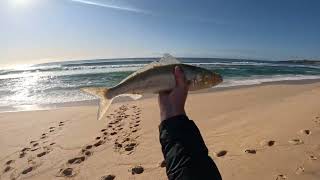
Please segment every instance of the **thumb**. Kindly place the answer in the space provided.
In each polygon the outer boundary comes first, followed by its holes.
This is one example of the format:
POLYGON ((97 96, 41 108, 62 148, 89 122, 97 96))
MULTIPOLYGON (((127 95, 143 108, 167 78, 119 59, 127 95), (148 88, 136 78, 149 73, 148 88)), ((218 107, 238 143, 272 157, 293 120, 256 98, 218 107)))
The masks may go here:
POLYGON ((174 73, 176 81, 176 86, 181 87, 187 86, 186 85, 186 81, 185 76, 182 70, 179 66, 176 66, 175 69, 174 73))

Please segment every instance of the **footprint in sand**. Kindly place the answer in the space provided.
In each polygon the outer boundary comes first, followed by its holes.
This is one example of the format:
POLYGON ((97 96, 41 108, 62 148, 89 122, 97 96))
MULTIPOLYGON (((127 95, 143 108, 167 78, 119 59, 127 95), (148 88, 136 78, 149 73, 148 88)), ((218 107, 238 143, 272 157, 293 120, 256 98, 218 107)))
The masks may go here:
POLYGON ((314 160, 313 161, 318 159, 316 156, 312 155, 310 155, 309 158, 310 160, 314 160))
POLYGON ((159 163, 159 167, 163 168, 166 167, 166 163, 165 160, 163 160, 159 163))
POLYGON ((117 134, 117 132, 115 131, 113 132, 111 132, 110 135, 112 136, 117 134))
POLYGON ((19 157, 20 158, 24 158, 26 154, 25 152, 20 152, 19 157))
POLYGON ((101 180, 114 180, 116 176, 114 175, 106 175, 108 176, 104 176, 99 179, 101 180))
POLYGON ((128 144, 124 147, 125 151, 131 151, 135 148, 137 144, 135 143, 132 143, 128 144))
MULTIPOLYGON (((55 144, 54 142, 50 142, 48 138, 53 134, 50 132, 54 132, 57 130, 56 127, 52 126, 48 128, 48 132, 43 132, 40 136, 38 140, 32 140, 28 143, 30 147, 25 147, 21 150, 17 152, 14 156, 18 156, 18 158, 26 158, 25 162, 31 166, 25 167, 21 167, 17 168, 12 165, 12 164, 16 161, 12 160, 7 161, 4 167, 4 172, 9 172, 13 170, 14 170, 10 175, 11 179, 15 179, 19 177, 21 175, 29 174, 35 170, 41 164, 38 164, 39 159, 42 158, 52 151, 55 144)), ((59 122, 60 126, 64 126, 64 122, 59 122)))
POLYGON ((305 143, 301 140, 299 139, 292 139, 288 141, 289 143, 295 145, 299 145, 305 143))
POLYGON ((216 157, 222 157, 226 155, 227 153, 227 151, 226 150, 222 150, 216 153, 215 154, 216 157))
POLYGON ((27 174, 31 172, 34 168, 35 167, 30 166, 32 167, 29 167, 25 169, 20 173, 22 174, 27 174))
POLYGON ((97 147, 105 143, 105 141, 101 140, 100 140, 93 145, 96 147, 97 147))
POLYGON ((316 117, 315 120, 313 120, 315 123, 320 124, 320 117, 316 117))
MULTIPOLYGON (((131 154, 135 150, 139 143, 135 140, 139 137, 132 134, 131 129, 129 129, 129 126, 139 126, 140 120, 136 120, 136 116, 132 121, 123 120, 133 116, 131 113, 134 111, 126 106, 121 106, 121 107, 108 115, 110 122, 106 124, 106 127, 100 130, 101 135, 94 138, 95 142, 89 145, 83 147, 80 152, 81 156, 70 159, 67 162, 67 168, 61 168, 59 171, 57 176, 62 177, 71 177, 76 176, 77 172, 73 169, 75 164, 79 164, 84 162, 88 158, 93 155, 97 147, 99 147, 106 143, 109 144, 112 140, 114 144, 114 148, 116 152, 131 154)), ((134 174, 138 174, 143 172, 143 169, 140 173, 139 168, 138 168, 137 172, 134 168, 134 174)), ((59 125, 60 126, 64 125, 64 123, 60 122, 59 125)), ((135 129, 134 132, 138 132, 138 129, 135 129)), ((105 176, 102 178, 107 178, 105 176)), ((112 176, 107 176, 109 178, 112 176)))
POLYGON ((5 167, 5 169, 3 171, 3 173, 6 173, 13 169, 11 166, 9 166, 5 167))
POLYGON ((85 158, 86 157, 83 156, 74 158, 68 160, 68 164, 78 164, 82 163, 85 159, 85 158))
POLYGON ((41 148, 38 147, 36 148, 29 150, 33 152, 39 150, 41 148))
POLYGON ((9 165, 15 162, 14 160, 8 160, 5 164, 5 165, 9 165))
POLYGON ((304 130, 300 130, 299 133, 306 135, 310 135, 311 133, 311 131, 307 129, 302 129, 304 130))
POLYGON ((88 157, 92 155, 93 154, 92 151, 90 151, 86 150, 86 152, 85 150, 83 154, 88 157))
POLYGON ((270 147, 274 145, 275 145, 275 141, 273 140, 264 140, 260 142, 260 145, 263 147, 270 147))
POLYGON ((256 150, 254 149, 247 149, 243 152, 250 154, 256 154, 256 150))
POLYGON ((77 173, 73 168, 63 168, 65 169, 60 169, 57 175, 55 176, 60 177, 73 177, 78 174, 77 173))
POLYGON ((43 152, 42 152, 38 154, 37 153, 37 157, 41 157, 44 156, 50 152, 45 151, 43 152))
POLYGON ((144 172, 144 168, 141 166, 136 166, 132 168, 131 171, 132 175, 139 174, 143 173, 144 172))
POLYGON ((301 174, 305 171, 304 167, 301 167, 301 166, 297 168, 295 172, 295 173, 299 175, 300 174, 301 174))
POLYGON ((62 121, 60 121, 58 126, 60 126, 58 127, 64 126, 64 122, 62 121))
POLYGON ((287 176, 283 174, 279 174, 281 175, 277 175, 276 180, 286 180, 287 178, 287 176))

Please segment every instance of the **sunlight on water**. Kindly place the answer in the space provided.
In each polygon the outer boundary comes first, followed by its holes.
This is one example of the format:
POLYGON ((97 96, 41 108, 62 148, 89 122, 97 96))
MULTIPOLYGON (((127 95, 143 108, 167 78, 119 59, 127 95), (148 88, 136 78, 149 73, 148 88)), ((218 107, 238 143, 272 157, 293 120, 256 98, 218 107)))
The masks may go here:
MULTIPOLYGON (((144 59, 127 59, 123 60, 103 60, 81 61, 66 62, 32 65, 25 65, 11 66, 10 69, 0 69, 0 109, 17 109, 9 107, 37 107, 35 105, 42 105, 79 102, 93 99, 93 97, 83 93, 79 89, 83 87, 91 87, 95 86, 102 87, 112 87, 133 72, 152 61, 144 59)), ((262 61, 229 60, 223 59, 203 59, 192 58, 188 59, 184 59, 184 63, 200 66, 217 72, 223 75, 224 81, 219 87, 240 86, 287 80, 295 80, 320 79, 320 65, 285 63, 262 61)))

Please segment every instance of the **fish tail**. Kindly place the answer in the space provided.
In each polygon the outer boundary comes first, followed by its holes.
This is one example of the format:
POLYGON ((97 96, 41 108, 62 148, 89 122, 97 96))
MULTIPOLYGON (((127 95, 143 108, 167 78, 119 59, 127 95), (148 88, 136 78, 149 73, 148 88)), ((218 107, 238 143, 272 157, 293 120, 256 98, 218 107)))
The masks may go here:
POLYGON ((97 120, 101 120, 107 111, 111 104, 114 98, 108 98, 108 93, 109 89, 108 88, 96 87, 98 88, 93 87, 91 88, 82 88, 81 91, 85 92, 92 95, 99 97, 99 109, 97 115, 97 120))

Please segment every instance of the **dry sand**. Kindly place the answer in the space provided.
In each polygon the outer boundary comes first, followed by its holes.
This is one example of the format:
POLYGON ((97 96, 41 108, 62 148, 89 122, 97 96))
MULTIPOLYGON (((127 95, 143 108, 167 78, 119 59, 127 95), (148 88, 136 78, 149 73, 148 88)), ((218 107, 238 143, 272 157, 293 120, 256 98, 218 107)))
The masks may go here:
MULTIPOLYGON (((0 179, 67 179, 99 179, 104 176, 112 180, 112 175, 117 179, 166 179, 165 169, 160 165, 163 159, 160 148, 158 135, 159 115, 156 97, 138 101, 114 104, 110 110, 108 116, 102 121, 96 121, 96 106, 73 107, 51 110, 26 112, 4 113, 0 114, 0 179)), ((213 158, 221 172, 223 179, 230 180, 280 180, 284 179, 293 180, 301 179, 308 180, 320 180, 320 83, 293 85, 284 84, 259 86, 190 95, 187 104, 187 112, 190 118, 194 120, 200 129, 209 150, 209 155, 213 158)))

